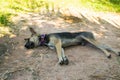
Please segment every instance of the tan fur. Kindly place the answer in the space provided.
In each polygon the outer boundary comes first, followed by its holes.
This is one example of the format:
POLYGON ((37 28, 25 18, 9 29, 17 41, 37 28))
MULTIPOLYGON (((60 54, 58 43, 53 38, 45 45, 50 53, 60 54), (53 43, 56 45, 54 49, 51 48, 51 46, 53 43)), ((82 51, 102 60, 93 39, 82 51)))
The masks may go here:
POLYGON ((111 55, 106 49, 101 46, 100 45, 97 41, 91 39, 85 38, 87 37, 82 36, 83 39, 87 40, 87 41, 95 46, 105 53, 107 57, 111 56, 111 55))
POLYGON ((60 39, 55 37, 56 36, 51 36, 50 39, 49 45, 54 45, 54 46, 56 49, 57 54, 60 62, 62 58, 62 44, 60 39))
POLYGON ((37 47, 38 43, 39 45, 39 40, 38 36, 34 35, 32 35, 32 38, 31 36, 30 41, 34 42, 36 47, 37 47))

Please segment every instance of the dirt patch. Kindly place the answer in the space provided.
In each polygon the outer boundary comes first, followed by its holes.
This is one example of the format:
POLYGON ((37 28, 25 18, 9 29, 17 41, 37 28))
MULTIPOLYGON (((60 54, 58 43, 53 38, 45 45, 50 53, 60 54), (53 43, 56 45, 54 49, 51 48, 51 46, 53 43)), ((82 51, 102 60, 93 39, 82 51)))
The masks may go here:
MULTIPOLYGON (((120 46, 120 28, 119 23, 118 21, 116 25, 111 24, 113 20, 115 24, 117 19, 118 20, 120 21, 120 16, 114 14, 114 15, 110 13, 109 15, 115 19, 112 19, 108 17, 106 19, 102 19, 109 13, 104 13, 104 16, 94 14, 94 16, 90 14, 90 15, 84 13, 83 17, 79 19, 77 18, 77 22, 75 22, 76 18, 76 16, 68 19, 69 18, 65 19, 61 17, 56 14, 55 15, 49 14, 51 15, 45 14, 39 14, 31 13, 29 14, 22 14, 19 16, 14 18, 17 30, 16 33, 16 37, 12 38, 8 38, 11 39, 7 42, 11 41, 12 42, 14 47, 10 48, 11 52, 10 51, 11 54, 6 56, 6 57, 3 62, 3 63, 0 64, 0 74, 1 80, 119 80, 120 78, 120 57, 119 57, 114 54, 112 54, 112 59, 107 59, 104 54, 100 51, 94 48, 87 46, 76 46, 65 49, 65 52, 68 57, 70 64, 65 66, 61 66, 56 62, 58 61, 57 57, 56 52, 51 50, 46 47, 41 47, 34 49, 30 50, 26 50, 24 47, 24 38, 30 37, 30 33, 28 28, 29 26, 34 28, 37 32, 41 34, 46 33, 63 32, 67 31, 71 32, 86 31, 90 31, 94 33, 97 40, 101 42, 102 43, 108 44, 110 45, 117 50, 119 50, 120 46), (88 16, 88 18, 87 18, 84 16, 88 16), (108 21, 110 19, 111 23, 108 21)), ((101 13, 97 13, 95 14, 99 14, 101 13)))

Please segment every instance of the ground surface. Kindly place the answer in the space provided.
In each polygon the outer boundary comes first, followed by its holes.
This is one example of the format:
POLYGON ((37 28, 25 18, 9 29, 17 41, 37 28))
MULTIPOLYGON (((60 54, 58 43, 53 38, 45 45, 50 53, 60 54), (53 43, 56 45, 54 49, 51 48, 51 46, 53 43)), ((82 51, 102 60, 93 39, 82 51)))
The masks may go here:
POLYGON ((64 12, 65 14, 61 16, 60 14, 54 14, 54 15, 49 13, 47 14, 37 14, 33 13, 25 14, 19 14, 21 15, 12 19, 15 23, 15 31, 16 35, 12 38, 8 38, 8 37, 1 38, 1 43, 4 42, 6 43, 8 49, 4 57, 1 62, 0 67, 0 74, 1 80, 120 80, 120 57, 119 57, 114 54, 112 54, 112 58, 111 59, 107 59, 104 54, 100 50, 87 46, 76 46, 65 49, 65 52, 70 62, 69 65, 65 65, 61 66, 57 63, 58 59, 55 51, 50 50, 46 47, 40 47, 32 50, 28 50, 24 48, 24 44, 25 44, 24 38, 28 38, 31 35, 28 28, 29 26, 34 28, 38 33, 45 33, 62 32, 67 31, 71 32, 86 31, 90 31, 94 33, 97 40, 102 43, 108 44, 117 50, 120 50, 120 18, 119 14, 110 13, 94 12, 89 11, 85 10, 84 9, 79 12, 75 11, 71 11, 74 9, 69 9, 72 14, 68 14, 68 11, 64 12), (72 15, 74 16, 69 16, 72 15))

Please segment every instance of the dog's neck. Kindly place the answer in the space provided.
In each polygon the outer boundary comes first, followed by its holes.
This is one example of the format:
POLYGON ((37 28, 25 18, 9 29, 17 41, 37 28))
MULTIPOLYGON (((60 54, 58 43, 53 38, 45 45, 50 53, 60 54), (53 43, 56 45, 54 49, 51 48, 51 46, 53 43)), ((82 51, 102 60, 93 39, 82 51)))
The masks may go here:
POLYGON ((45 44, 45 36, 47 35, 43 34, 39 36, 39 44, 40 46, 45 44))
POLYGON ((39 45, 42 46, 46 45, 49 41, 48 40, 48 35, 47 34, 43 34, 39 36, 39 45))

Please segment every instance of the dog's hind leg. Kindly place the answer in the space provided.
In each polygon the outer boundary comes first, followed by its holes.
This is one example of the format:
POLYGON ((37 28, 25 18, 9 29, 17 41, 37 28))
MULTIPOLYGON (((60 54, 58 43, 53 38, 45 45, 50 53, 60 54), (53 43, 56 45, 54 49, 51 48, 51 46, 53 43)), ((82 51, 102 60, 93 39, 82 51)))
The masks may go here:
POLYGON ((101 43, 99 43, 94 39, 90 39, 84 36, 81 36, 81 38, 82 38, 96 47, 105 53, 108 58, 111 58, 111 54, 103 47, 99 44, 101 43))
POLYGON ((119 52, 112 48, 106 45, 102 45, 102 47, 103 47, 107 50, 112 52, 119 56, 120 56, 120 52, 119 52))

